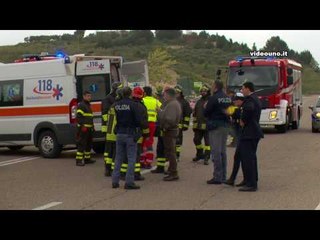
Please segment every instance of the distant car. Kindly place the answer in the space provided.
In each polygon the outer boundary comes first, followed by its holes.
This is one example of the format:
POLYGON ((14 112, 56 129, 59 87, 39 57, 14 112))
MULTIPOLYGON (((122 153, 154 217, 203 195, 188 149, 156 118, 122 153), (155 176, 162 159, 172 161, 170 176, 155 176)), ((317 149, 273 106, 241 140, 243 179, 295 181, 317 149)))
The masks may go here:
POLYGON ((312 117, 312 132, 314 133, 319 131, 320 129, 320 95, 318 98, 315 106, 312 105, 308 107, 312 110, 311 119, 312 117))

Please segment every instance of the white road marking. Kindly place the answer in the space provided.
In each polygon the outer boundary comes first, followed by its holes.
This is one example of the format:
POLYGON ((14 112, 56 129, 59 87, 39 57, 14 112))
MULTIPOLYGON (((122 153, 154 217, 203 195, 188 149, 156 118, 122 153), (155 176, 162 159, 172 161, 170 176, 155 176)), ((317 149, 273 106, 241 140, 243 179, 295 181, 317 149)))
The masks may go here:
POLYGON ((319 205, 314 209, 316 210, 320 210, 320 202, 319 205))
POLYGON ((14 164, 23 162, 33 160, 40 158, 40 156, 29 156, 31 157, 26 157, 22 158, 14 159, 1 162, 0 163, 0 167, 1 167, 14 164))
POLYGON ((43 210, 59 205, 63 203, 61 202, 52 202, 50 203, 49 203, 45 205, 32 209, 33 210, 43 210))

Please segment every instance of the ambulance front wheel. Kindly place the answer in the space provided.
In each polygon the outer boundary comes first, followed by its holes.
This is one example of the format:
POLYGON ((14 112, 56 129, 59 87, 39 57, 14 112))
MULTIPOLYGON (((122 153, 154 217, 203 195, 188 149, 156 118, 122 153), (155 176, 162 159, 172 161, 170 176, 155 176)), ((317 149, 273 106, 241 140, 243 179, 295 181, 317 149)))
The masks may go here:
POLYGON ((46 158, 55 158, 59 156, 62 150, 62 145, 59 144, 55 135, 52 131, 45 131, 41 133, 38 140, 38 145, 41 155, 46 158))

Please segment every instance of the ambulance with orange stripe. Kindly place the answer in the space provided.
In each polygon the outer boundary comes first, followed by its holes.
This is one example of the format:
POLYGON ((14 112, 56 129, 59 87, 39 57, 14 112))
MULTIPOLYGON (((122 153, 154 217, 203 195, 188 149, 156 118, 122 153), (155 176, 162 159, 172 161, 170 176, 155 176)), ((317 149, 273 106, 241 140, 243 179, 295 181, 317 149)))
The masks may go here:
POLYGON ((123 60, 122 57, 112 56, 88 56, 82 55, 66 56, 64 53, 60 52, 54 55, 45 54, 35 55, 26 55, 14 63, 4 64, 0 64, 0 146, 4 146, 13 150, 17 150, 29 145, 33 145, 39 148, 42 156, 49 158, 58 157, 64 146, 75 143, 76 110, 78 102, 81 101, 83 90, 89 90, 93 93, 92 98, 92 106, 94 114, 94 119, 95 129, 93 149, 97 152, 103 151, 103 143, 105 138, 101 132, 101 101, 110 91, 110 87, 112 83, 121 81, 121 69, 123 60))

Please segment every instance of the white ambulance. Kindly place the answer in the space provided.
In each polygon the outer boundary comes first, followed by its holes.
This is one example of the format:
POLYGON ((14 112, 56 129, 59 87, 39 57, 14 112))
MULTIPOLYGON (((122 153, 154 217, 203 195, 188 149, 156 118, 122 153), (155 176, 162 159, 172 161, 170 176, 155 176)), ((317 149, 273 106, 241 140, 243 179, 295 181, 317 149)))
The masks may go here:
POLYGON ((92 106, 94 114, 95 131, 93 149, 97 152, 102 152, 104 148, 104 142, 105 138, 101 132, 101 101, 110 91, 110 87, 113 82, 121 81, 120 70, 122 66, 122 57, 94 56, 75 55, 73 56, 65 56, 62 52, 55 55, 27 55, 14 63, 6 64, 0 64, 0 146, 8 147, 13 150, 21 149, 23 146, 34 145, 39 148, 42 156, 49 158, 58 157, 64 145, 75 144, 75 132, 76 108, 79 101, 81 101, 83 90, 89 90, 93 93, 92 100, 92 106))

